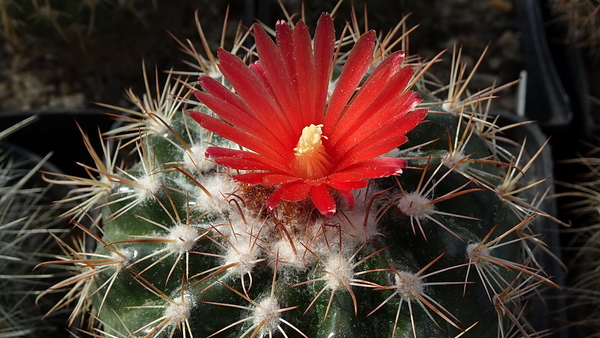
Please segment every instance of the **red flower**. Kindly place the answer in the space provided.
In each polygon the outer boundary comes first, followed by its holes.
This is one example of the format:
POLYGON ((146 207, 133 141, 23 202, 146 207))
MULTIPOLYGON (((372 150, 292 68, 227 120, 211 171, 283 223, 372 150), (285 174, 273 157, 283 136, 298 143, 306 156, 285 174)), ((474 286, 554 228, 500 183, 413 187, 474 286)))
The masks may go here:
POLYGON ((384 60, 360 86, 372 62, 376 39, 374 31, 363 34, 353 47, 335 85, 330 84, 334 64, 335 34, 332 19, 328 14, 323 14, 318 22, 313 42, 305 24, 300 20, 293 29, 284 21, 278 21, 276 28, 276 44, 258 24, 253 29, 259 59, 248 67, 239 58, 222 49, 218 51, 219 69, 238 95, 210 77, 201 77, 199 82, 204 91, 194 91, 195 96, 222 119, 197 112, 189 113, 203 127, 244 147, 248 151, 211 147, 207 149, 206 156, 215 159, 216 163, 230 168, 254 171, 234 176, 240 182, 280 187, 268 198, 267 207, 273 209, 281 200, 298 201, 310 196, 312 202, 323 215, 330 216, 336 212, 336 204, 332 195, 336 190, 344 196, 352 208, 353 202, 352 190, 365 187, 370 179, 400 174, 407 163, 403 159, 379 157, 407 141, 405 134, 417 125, 426 115, 425 109, 412 110, 421 100, 418 93, 406 90, 412 75, 411 67, 402 67, 404 52, 396 52, 384 60))

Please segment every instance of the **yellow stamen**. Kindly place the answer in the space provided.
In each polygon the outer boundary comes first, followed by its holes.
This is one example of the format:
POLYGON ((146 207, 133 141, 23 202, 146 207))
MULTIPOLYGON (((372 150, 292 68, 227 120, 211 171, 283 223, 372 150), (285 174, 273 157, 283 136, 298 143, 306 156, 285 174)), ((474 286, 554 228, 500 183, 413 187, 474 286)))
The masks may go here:
POLYGON ((298 155, 303 153, 308 152, 314 151, 321 147, 322 147, 322 143, 321 138, 327 138, 326 136, 322 136, 322 124, 317 125, 311 124, 310 126, 304 127, 296 148, 294 148, 295 154, 298 155))
POLYGON ((322 124, 316 125, 312 124, 304 128, 294 151, 295 157, 292 165, 292 169, 295 175, 301 178, 308 179, 317 179, 327 176, 333 168, 333 166, 325 149, 322 143, 322 138, 327 139, 322 133, 322 124))

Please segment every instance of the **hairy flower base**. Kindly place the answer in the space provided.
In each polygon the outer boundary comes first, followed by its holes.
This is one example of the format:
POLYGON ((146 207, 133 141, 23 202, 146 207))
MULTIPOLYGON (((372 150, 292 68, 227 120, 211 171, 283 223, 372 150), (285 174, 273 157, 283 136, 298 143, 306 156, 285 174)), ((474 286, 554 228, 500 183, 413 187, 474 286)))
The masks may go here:
POLYGON ((331 195, 331 190, 337 190, 346 200, 351 209, 354 205, 354 199, 351 191, 363 188, 368 184, 368 180, 363 178, 359 173, 335 173, 326 177, 318 179, 301 179, 291 176, 287 176, 269 173, 249 173, 233 176, 237 180, 251 185, 262 184, 269 186, 280 186, 270 196, 267 201, 267 206, 270 211, 279 203, 283 200, 294 202, 303 200, 309 196, 315 206, 323 215, 332 216, 336 210, 336 205, 335 201, 331 195))
MULTIPOLYGON (((240 201, 244 204, 247 210, 251 212, 254 217, 268 217, 269 213, 274 214, 275 219, 286 220, 292 220, 300 222, 308 221, 313 218, 315 209, 313 202, 307 199, 292 202, 283 200, 270 210, 266 206, 265 201, 278 189, 275 187, 270 187, 263 184, 253 185, 249 185, 241 182, 233 194, 239 197, 240 201)), ((316 215, 320 215, 318 212, 316 215)))

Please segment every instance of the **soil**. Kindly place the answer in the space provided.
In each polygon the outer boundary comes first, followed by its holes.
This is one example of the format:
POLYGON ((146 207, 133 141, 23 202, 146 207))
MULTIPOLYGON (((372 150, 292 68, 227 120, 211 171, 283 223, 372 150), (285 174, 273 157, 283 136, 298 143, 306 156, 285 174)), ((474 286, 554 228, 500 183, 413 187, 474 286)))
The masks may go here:
MULTIPOLYGON (((0 112, 39 109, 75 109, 96 108, 94 101, 127 107, 132 105, 124 99, 124 90, 132 86, 137 93, 143 92, 142 59, 148 68, 190 70, 182 61, 186 58, 167 31, 183 41, 188 39, 201 49, 194 21, 194 12, 197 8, 204 32, 214 51, 219 43, 228 2, 174 0, 167 3, 159 1, 153 6, 143 6, 141 1, 122 1, 134 7, 105 9, 106 18, 98 16, 96 26, 91 34, 69 35, 67 40, 63 38, 74 23, 66 22, 59 35, 56 28, 34 22, 17 32, 4 31, 0 49, 0 112)), ((472 66, 489 45, 486 55, 471 84, 473 90, 516 80, 522 67, 520 39, 512 0, 445 0, 403 1, 372 0, 367 2, 368 27, 385 32, 392 28, 405 14, 412 13, 408 20, 408 27, 420 25, 410 36, 410 52, 430 58, 442 50, 448 49, 444 61, 431 71, 442 82, 448 81, 451 52, 453 45, 462 46, 462 54, 467 64, 472 66)), ((276 1, 251 1, 231 0, 229 8, 227 37, 230 42, 240 21, 249 26, 254 16, 268 24, 284 17, 276 1)), ((320 13, 334 9, 337 0, 318 1, 304 0, 304 11, 308 22, 315 22, 320 13)), ((353 6, 362 25, 364 15, 362 2, 346 0, 342 3, 335 17, 340 27, 350 18, 353 6)), ((515 107, 514 90, 509 89, 494 103, 498 108, 511 110, 515 107)), ((289 13, 302 12, 302 0, 284 0, 283 2, 289 13)))

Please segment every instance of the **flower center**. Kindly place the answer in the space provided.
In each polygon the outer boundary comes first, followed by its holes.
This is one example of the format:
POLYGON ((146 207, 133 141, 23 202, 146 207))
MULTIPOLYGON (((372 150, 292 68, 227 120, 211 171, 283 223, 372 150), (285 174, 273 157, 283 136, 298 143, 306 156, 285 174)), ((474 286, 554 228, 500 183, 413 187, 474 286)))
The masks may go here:
POLYGON ((304 127, 296 147, 294 149, 294 160, 292 164, 292 172, 298 177, 305 179, 317 179, 329 175, 333 167, 328 155, 322 143, 322 138, 328 139, 322 135, 322 124, 316 125, 312 124, 304 127))

